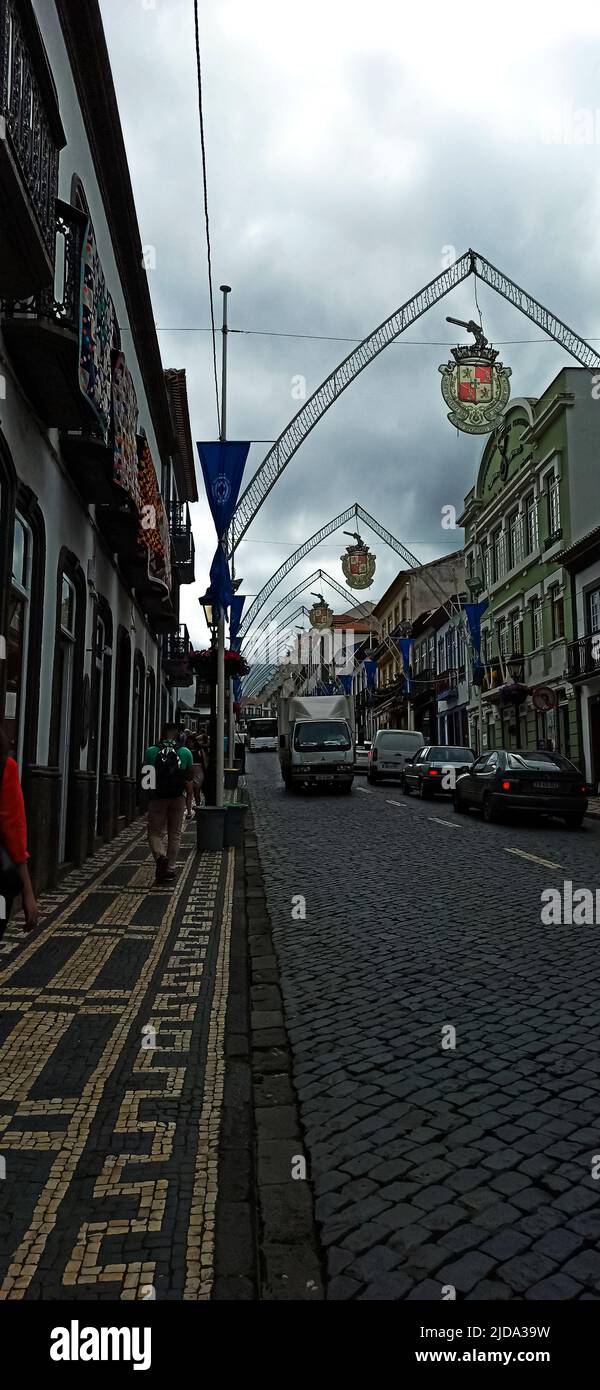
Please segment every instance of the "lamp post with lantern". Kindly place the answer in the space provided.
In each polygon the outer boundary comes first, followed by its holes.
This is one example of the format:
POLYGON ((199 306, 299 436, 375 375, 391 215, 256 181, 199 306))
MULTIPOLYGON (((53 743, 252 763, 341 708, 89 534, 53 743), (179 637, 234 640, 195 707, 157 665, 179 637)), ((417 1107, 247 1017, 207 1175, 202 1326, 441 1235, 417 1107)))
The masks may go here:
MULTIPOLYGON (((216 681, 212 679, 209 684, 210 699, 209 710, 209 758, 205 784, 205 795, 206 805, 216 806, 217 772, 216 756, 218 739, 217 734, 216 681)), ((213 659, 216 665, 217 631, 217 626, 213 610, 212 597, 208 591, 199 601, 210 633, 210 647, 214 655, 213 659)))

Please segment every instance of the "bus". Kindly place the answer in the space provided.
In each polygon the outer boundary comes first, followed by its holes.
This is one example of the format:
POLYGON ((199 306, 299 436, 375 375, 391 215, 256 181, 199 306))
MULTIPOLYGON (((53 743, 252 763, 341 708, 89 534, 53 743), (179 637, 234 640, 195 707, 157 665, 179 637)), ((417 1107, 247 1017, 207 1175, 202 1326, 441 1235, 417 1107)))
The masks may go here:
POLYGON ((277 718, 249 718, 246 722, 246 741, 249 751, 276 751, 278 746, 277 729, 277 718))

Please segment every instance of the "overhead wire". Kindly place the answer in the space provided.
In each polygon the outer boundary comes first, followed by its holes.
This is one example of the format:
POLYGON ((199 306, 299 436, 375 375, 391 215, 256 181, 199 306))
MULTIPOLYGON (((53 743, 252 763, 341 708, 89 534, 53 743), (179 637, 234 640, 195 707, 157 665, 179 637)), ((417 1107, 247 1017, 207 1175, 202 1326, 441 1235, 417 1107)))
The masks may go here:
POLYGON ((215 322, 212 280, 212 260, 208 203, 206 156, 204 125, 202 78, 199 26, 199 7, 198 0, 194 0, 195 41, 197 74, 199 116, 202 163, 202 173, 208 272, 209 295, 213 358, 213 364, 218 431, 219 439, 221 434, 221 416, 219 398, 215 322))

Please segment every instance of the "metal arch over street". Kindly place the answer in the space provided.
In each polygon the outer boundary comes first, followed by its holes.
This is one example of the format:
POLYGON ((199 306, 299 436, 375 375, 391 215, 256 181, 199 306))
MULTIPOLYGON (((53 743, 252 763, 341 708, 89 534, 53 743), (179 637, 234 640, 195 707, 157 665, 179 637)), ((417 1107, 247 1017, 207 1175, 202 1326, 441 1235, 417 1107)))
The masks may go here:
POLYGON ((258 614, 271 594, 288 574, 312 549, 316 547, 329 535, 354 517, 360 517, 386 544, 403 558, 411 568, 420 566, 421 562, 388 531, 356 502, 321 528, 303 543, 280 567, 270 578, 255 598, 240 627, 239 634, 243 638, 251 628, 258 614))
POLYGON ((479 253, 470 249, 445 269, 387 319, 341 362, 301 407, 264 458, 239 501, 228 536, 228 555, 239 542, 293 455, 332 404, 370 362, 419 318, 472 273, 492 288, 527 317, 585 367, 600 367, 600 355, 571 329, 479 253))
POLYGON ((262 620, 259 626, 254 632, 250 648, 244 652, 245 659, 249 662, 256 651, 260 642, 260 634, 292 600, 302 594, 310 584, 319 580, 324 580, 340 595, 346 600, 349 598, 353 601, 352 606, 357 610, 363 609, 365 617, 372 618, 371 610, 365 605, 356 600, 356 596, 348 589, 341 585, 322 569, 318 569, 303 580, 280 600, 276 604, 262 620))

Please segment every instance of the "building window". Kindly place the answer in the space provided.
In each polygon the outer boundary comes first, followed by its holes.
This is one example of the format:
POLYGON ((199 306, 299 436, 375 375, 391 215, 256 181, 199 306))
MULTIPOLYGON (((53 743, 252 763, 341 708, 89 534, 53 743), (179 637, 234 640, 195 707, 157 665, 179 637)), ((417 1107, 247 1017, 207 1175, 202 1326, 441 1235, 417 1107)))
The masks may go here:
POLYGON ((588 598, 588 612, 589 632, 592 634, 600 632, 600 588, 589 593, 588 598))
POLYGON ((493 537, 493 574, 496 581, 500 580, 506 574, 506 539, 505 534, 502 530, 498 530, 493 537))
POLYGON ((394 628, 398 628, 400 620, 399 613, 400 612, 398 603, 396 604, 394 610, 394 628))
POLYGON ((547 498, 548 530, 549 536, 553 536, 560 532, 561 525, 560 518, 560 483, 558 478, 554 473, 550 473, 546 478, 547 498))
POLYGON ((415 675, 419 673, 420 667, 420 654, 418 646, 414 646, 414 671, 415 675))
POLYGON ((494 580, 493 563, 493 551, 491 546, 487 546, 484 552, 484 568, 486 588, 489 590, 494 580))
POLYGON ((435 673, 436 668, 435 649, 435 640, 434 636, 431 636, 428 641, 428 665, 431 673, 435 673))
POLYGON ((438 671, 441 672, 445 669, 444 664, 444 640, 442 636, 438 640, 438 671))
POLYGON ((533 649, 537 650, 543 647, 543 623, 541 603, 539 597, 535 596, 531 601, 532 627, 533 649))
POLYGON ((505 661, 509 654, 508 650, 509 628, 506 619, 504 618, 498 622, 497 628, 498 646, 499 654, 505 661))
POLYGON ((522 654, 523 650, 522 627, 522 623, 519 611, 518 610, 511 614, 509 620, 511 628, 512 644, 512 652, 516 654, 522 654))
POLYGON ((27 661, 31 588, 32 540, 31 532, 18 512, 15 516, 11 583, 8 614, 8 631, 6 648, 7 664, 5 706, 5 730, 18 762, 22 762, 27 661))
POLYGON ((489 652, 489 634, 487 629, 481 632, 481 659, 484 664, 488 660, 489 652))
POLYGON ((514 512, 509 519, 509 528, 508 532, 509 536, 509 568, 514 568, 518 566, 522 563, 524 550, 523 543, 523 518, 518 512, 514 512))
POLYGON ((538 549, 539 545, 537 503, 534 495, 530 494, 525 503, 526 513, 526 530, 527 554, 530 554, 538 549))
POLYGON ((451 670, 454 666, 454 635, 452 630, 450 630, 446 633, 445 640, 445 652, 446 660, 444 669, 451 670))
POLYGON ((565 630, 564 625, 564 606, 563 597, 560 586, 558 584, 551 587, 550 592, 551 608, 552 630, 552 636, 553 640, 558 640, 564 637, 565 630))

